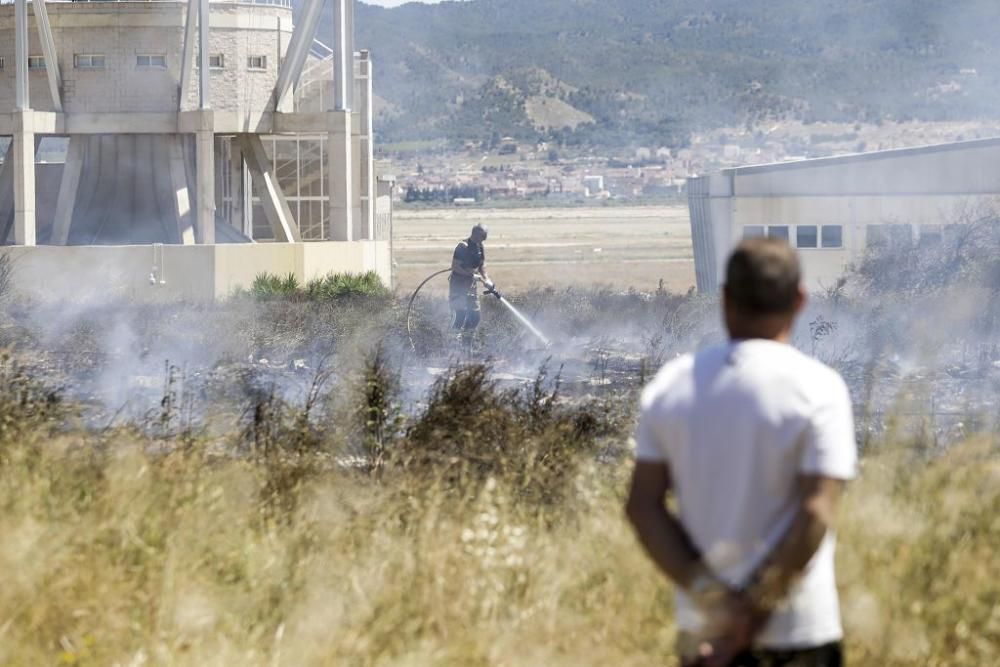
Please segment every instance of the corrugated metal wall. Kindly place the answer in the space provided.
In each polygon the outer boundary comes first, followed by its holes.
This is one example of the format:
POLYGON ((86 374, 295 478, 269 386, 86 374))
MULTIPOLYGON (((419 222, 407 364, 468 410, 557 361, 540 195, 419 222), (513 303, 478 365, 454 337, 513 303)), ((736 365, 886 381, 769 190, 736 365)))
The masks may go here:
POLYGON ((687 189, 691 230, 695 262, 696 281, 698 291, 704 293, 714 292, 718 290, 716 263, 715 242, 709 200, 710 188, 708 175, 687 179, 687 189))

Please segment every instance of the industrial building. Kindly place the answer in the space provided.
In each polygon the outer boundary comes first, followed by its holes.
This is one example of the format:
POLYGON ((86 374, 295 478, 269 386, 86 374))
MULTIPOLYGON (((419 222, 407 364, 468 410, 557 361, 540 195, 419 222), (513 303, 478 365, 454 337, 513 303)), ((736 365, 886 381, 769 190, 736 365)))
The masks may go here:
POLYGON ((17 285, 37 294, 119 293, 135 299, 216 298, 248 285, 259 272, 294 274, 303 281, 331 272, 375 270, 390 284, 391 182, 374 174, 372 116, 372 63, 367 51, 354 51, 353 0, 332 0, 334 34, 319 35, 324 0, 303 0, 294 25, 290 0, 178 0, 61 2, 52 0, 0 0, 0 241, 14 262, 17 285))
POLYGON ((716 291, 722 283, 727 255, 742 238, 765 235, 786 238, 800 253, 807 286, 814 291, 833 286, 851 262, 860 258, 870 245, 884 243, 936 242, 949 232, 949 225, 959 222, 962 212, 1000 195, 1000 138, 996 138, 728 169, 718 173, 689 179, 687 185, 698 291, 716 291))

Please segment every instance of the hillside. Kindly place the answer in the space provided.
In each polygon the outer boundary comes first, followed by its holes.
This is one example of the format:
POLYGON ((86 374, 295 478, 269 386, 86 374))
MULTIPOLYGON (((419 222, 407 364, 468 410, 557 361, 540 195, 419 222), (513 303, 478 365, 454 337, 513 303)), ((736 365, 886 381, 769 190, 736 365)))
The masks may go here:
POLYGON ((1000 21, 1000 4, 992 0, 846 0, 834 3, 816 0, 478 0, 431 5, 411 4, 392 9, 359 4, 357 10, 358 44, 373 49, 377 93, 386 103, 376 123, 384 141, 439 138, 484 141, 498 134, 571 143, 617 144, 641 142, 678 144, 691 129, 737 123, 753 125, 781 118, 843 121, 915 118, 929 120, 995 118, 1000 101, 1000 49, 992 33, 1000 21))

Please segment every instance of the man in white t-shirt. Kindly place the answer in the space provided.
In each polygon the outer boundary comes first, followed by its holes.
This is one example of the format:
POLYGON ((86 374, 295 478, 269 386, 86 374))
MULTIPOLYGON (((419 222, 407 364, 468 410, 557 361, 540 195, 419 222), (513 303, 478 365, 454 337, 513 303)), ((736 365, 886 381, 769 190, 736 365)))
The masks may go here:
POLYGON ((796 252, 780 239, 755 239, 742 242, 729 259, 722 304, 730 341, 668 362, 643 392, 637 439, 637 459, 626 512, 649 556, 676 585, 678 647, 683 665, 718 667, 788 665, 799 667, 839 667, 842 633, 834 571, 833 518, 843 484, 856 474, 856 448, 850 399, 846 385, 836 372, 788 344, 793 324, 806 299, 796 252), (664 505, 669 495, 676 496, 676 513, 664 505))

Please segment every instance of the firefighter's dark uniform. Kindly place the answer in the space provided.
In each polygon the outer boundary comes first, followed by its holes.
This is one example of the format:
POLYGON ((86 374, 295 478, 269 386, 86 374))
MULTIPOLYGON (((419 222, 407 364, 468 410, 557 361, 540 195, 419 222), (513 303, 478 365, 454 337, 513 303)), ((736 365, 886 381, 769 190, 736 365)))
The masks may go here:
MULTIPOLYGON (((476 278, 465 276, 452 272, 449 279, 449 301, 451 309, 456 313, 452 328, 468 338, 480 322, 480 304, 476 278)), ((452 258, 458 261, 461 267, 470 271, 481 272, 485 262, 485 253, 483 245, 475 242, 470 238, 459 243, 456 247, 452 258)))

